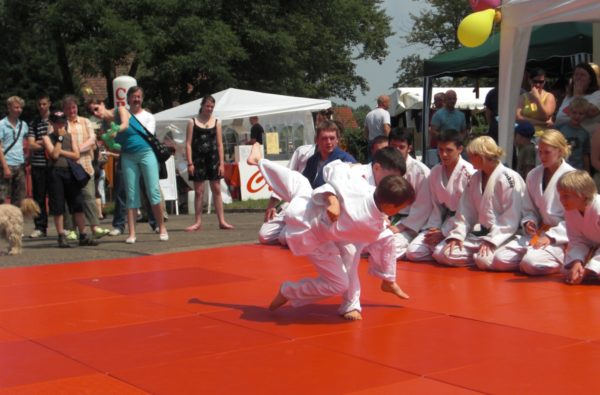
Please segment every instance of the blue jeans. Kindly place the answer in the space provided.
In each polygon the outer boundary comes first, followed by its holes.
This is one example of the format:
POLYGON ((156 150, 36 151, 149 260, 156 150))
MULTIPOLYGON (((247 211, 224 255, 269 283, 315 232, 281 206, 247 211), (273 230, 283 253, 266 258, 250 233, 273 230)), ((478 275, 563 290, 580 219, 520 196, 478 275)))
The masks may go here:
POLYGON ((112 223, 113 228, 118 229, 123 233, 125 228, 126 214, 126 197, 124 185, 123 175, 121 169, 121 161, 120 159, 115 163, 114 172, 114 187, 115 205, 112 223))

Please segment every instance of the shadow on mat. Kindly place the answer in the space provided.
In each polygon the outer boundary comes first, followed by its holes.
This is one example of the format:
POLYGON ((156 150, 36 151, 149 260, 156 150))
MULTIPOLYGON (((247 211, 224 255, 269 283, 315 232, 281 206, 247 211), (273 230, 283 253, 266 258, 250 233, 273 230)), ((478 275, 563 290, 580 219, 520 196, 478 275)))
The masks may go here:
MULTIPOLYGON (((296 308, 288 306, 284 306, 274 311, 270 311, 267 307, 239 304, 214 302, 202 300, 198 298, 191 298, 187 303, 194 304, 199 304, 237 310, 241 312, 240 318, 244 320, 259 322, 272 322, 278 325, 283 325, 298 324, 302 325, 327 324, 351 324, 354 322, 343 319, 337 311, 338 306, 331 304, 312 304, 296 308)), ((373 307, 402 308, 401 306, 393 305, 367 304, 363 306, 373 307)))

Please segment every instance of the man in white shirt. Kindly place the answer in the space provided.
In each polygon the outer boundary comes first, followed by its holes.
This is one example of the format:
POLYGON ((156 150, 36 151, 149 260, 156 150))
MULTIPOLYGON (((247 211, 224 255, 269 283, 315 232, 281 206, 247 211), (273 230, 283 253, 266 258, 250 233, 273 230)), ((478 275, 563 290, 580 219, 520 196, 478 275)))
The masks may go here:
POLYGON ((378 97, 377 102, 377 107, 368 113, 365 119, 364 134, 369 143, 376 137, 381 135, 388 136, 391 130, 391 118, 388 110, 390 103, 390 97, 383 95, 378 97))

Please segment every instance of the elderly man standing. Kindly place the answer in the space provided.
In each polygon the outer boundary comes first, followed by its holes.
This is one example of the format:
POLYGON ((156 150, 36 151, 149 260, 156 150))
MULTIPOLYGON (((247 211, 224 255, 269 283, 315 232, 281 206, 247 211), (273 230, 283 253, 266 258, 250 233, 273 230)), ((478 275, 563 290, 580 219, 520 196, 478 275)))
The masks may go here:
POLYGON ((68 120, 68 131, 78 143, 80 151, 80 157, 79 162, 85 170, 91 177, 86 186, 82 188, 82 192, 84 200, 84 214, 91 227, 93 236, 99 238, 108 234, 110 230, 99 227, 99 221, 95 197, 94 169, 92 163, 94 152, 96 145, 96 136, 89 119, 78 116, 78 99, 72 95, 68 95, 63 98, 62 104, 64 112, 68 120))
POLYGON ((466 119, 463 113, 455 108, 457 100, 457 93, 453 90, 448 90, 445 94, 444 103, 444 107, 436 111, 431 120, 431 124, 430 129, 433 135, 437 136, 441 132, 447 130, 456 130, 464 136, 467 130, 466 119))
POLYGON ((368 113, 365 119, 364 134, 370 144, 372 140, 381 135, 388 136, 391 130, 391 119, 388 110, 390 103, 390 97, 383 95, 378 97, 377 102, 377 107, 368 113))

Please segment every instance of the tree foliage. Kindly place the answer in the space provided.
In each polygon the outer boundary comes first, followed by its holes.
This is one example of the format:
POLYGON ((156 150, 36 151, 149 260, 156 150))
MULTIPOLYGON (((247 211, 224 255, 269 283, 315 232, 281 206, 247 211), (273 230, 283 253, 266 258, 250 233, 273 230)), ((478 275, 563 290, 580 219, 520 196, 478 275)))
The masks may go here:
MULTIPOLYGON (((456 32, 463 18, 472 12, 468 2, 464 0, 455 1, 441 0, 424 0, 429 7, 421 11, 418 15, 410 14, 413 25, 412 30, 403 37, 409 45, 429 47, 433 56, 451 51, 460 47, 456 32)), ((398 85, 422 85, 424 59, 417 55, 413 54, 401 59, 398 71, 398 85)), ((418 1, 422 4, 423 0, 412 0, 418 1)))
POLYGON ((82 76, 101 75, 107 78, 107 91, 119 65, 123 66, 145 88, 147 101, 157 110, 232 86, 275 93, 315 97, 336 96, 351 100, 356 87, 364 91, 369 88, 366 80, 357 73, 354 61, 358 59, 371 59, 381 63, 388 54, 385 39, 391 35, 390 19, 381 8, 381 0, 263 0, 257 1, 235 0, 96 0, 8 0, 0 2, 0 26, 9 38, 0 49, 0 91, 4 98, 15 93, 31 100, 38 92, 47 91, 55 98, 65 93, 80 93, 82 76))

